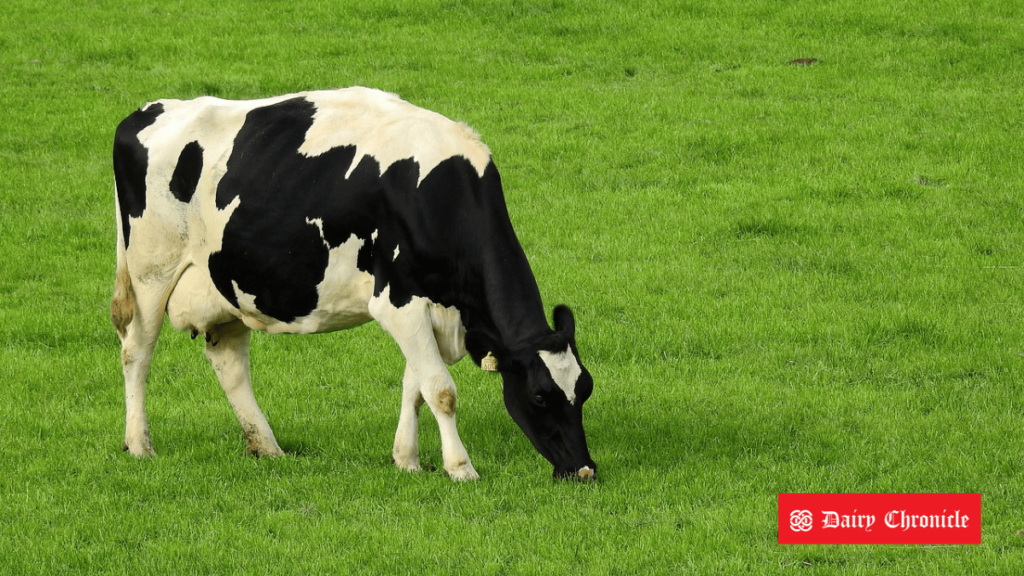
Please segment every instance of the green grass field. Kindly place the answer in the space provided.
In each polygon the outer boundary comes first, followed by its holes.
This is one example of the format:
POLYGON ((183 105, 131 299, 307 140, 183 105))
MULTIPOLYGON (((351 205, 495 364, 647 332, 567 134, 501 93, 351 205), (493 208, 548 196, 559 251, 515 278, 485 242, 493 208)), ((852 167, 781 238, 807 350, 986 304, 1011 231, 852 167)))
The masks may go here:
MULTIPOLYGON (((0 14, 0 497, 0 574, 342 574, 626 574, 815 572, 853 574, 1021 574, 1024 570, 1024 186, 1024 27, 1024 6, 1014 2, 688 2, 458 1, 329 3, 303 1, 143 2, 6 0, 0 14), (148 379, 148 412, 157 458, 138 460, 122 452, 124 401, 118 340, 108 318, 116 247, 110 146, 117 122, 150 99, 207 95, 241 99, 347 85, 375 86, 474 126, 490 146, 503 176, 510 213, 549 308, 563 301, 576 310, 580 353, 597 382, 585 423, 601 480, 591 485, 559 482, 503 409, 498 380, 465 361, 455 366, 462 437, 482 480, 456 485, 441 472, 402 474, 389 461, 399 406, 403 359, 397 347, 375 324, 332 335, 253 337, 255 392, 288 457, 248 458, 238 423, 196 341, 166 326, 148 379), (775 496, 780 492, 981 492, 984 538, 980 546, 778 546, 775 496), (811 67, 787 64, 797 58, 817 58, 811 67)), ((437 426, 424 410, 420 448, 423 461, 441 465, 437 426)))

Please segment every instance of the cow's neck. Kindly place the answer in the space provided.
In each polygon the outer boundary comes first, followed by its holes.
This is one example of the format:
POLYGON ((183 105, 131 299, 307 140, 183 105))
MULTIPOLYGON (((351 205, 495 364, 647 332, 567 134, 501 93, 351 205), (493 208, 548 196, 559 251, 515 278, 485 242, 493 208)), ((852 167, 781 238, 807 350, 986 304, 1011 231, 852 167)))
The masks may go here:
POLYGON ((516 349, 551 332, 546 319, 539 289, 526 256, 511 225, 496 171, 484 176, 481 204, 476 224, 475 247, 478 257, 476 269, 483 292, 467 304, 463 312, 463 321, 466 329, 485 332, 509 349, 516 349))
POLYGON ((518 242, 513 235, 510 242, 504 242, 489 254, 483 272, 486 297, 485 308, 470 317, 469 322, 477 326, 466 326, 467 330, 475 329, 489 332, 507 348, 514 350, 549 333, 550 329, 547 322, 539 290, 527 259, 518 242))

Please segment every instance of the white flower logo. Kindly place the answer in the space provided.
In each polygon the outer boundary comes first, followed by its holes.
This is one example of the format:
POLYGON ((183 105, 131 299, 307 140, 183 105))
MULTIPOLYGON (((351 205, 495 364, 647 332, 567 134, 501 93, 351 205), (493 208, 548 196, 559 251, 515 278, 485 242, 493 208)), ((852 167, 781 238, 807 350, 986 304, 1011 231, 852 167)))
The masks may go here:
POLYGON ((799 532, 806 532, 811 530, 813 523, 812 513, 808 510, 793 510, 790 515, 790 526, 791 530, 799 532))

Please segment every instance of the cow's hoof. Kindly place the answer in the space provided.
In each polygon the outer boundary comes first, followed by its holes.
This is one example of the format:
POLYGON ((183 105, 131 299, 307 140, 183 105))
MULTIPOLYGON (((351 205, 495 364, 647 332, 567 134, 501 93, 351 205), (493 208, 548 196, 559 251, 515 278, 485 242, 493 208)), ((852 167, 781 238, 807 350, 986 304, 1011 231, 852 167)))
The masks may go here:
POLYGON ((285 453, 280 447, 275 444, 273 446, 259 445, 255 445, 249 443, 246 450, 247 454, 258 458, 283 456, 285 453))
POLYGON ((417 472, 421 470, 421 466, 417 457, 407 458, 402 458, 392 455, 391 461, 400 469, 409 472, 417 472))
POLYGON ((254 457, 259 458, 272 458, 286 455, 284 451, 279 449, 276 451, 263 451, 257 450, 247 449, 247 454, 254 457))
POLYGON ((452 469, 446 469, 446 473, 454 480, 459 481, 465 481, 476 480, 480 478, 479 474, 475 470, 472 465, 467 462, 462 465, 455 467, 452 469))
POLYGON ((128 452, 132 455, 138 457, 152 457, 156 455, 149 442, 148 441, 130 442, 126 439, 122 446, 122 450, 128 452))
POLYGON ((272 433, 263 433, 256 425, 243 425, 243 435, 246 442, 246 451, 248 455, 259 457, 270 457, 281 456, 285 454, 276 441, 272 433))

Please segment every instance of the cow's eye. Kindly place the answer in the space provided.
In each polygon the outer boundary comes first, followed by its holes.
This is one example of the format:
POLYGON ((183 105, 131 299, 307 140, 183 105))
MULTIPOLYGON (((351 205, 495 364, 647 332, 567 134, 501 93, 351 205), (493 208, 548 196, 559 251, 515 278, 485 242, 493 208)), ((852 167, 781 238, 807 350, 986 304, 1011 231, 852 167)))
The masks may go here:
POLYGON ((547 402, 544 396, 540 394, 535 394, 533 398, 535 405, 541 408, 545 408, 547 406, 547 402))

